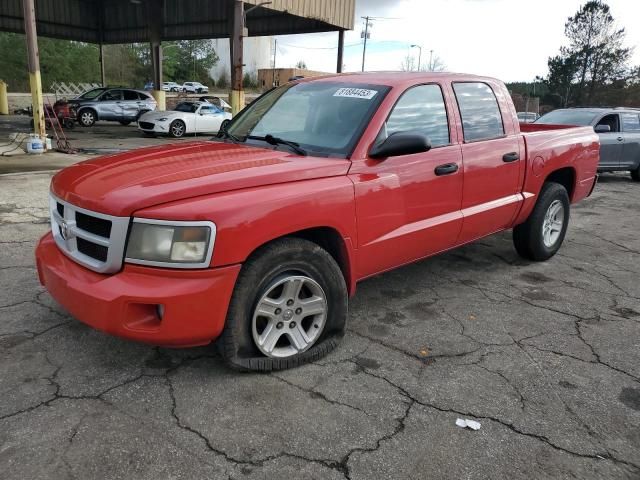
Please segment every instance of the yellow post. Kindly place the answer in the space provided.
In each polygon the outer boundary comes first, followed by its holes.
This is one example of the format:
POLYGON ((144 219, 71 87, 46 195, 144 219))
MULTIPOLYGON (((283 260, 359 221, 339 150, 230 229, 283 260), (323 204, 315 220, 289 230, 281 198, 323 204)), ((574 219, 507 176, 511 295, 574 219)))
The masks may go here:
POLYGON ((39 57, 37 39, 34 0, 23 0, 24 18, 28 58, 29 77, 32 99, 34 126, 34 131, 42 140, 46 147, 46 137, 43 100, 39 63, 39 57))
POLYGON ((229 98, 229 102, 232 108, 232 114, 235 115, 244 108, 245 104, 245 94, 244 90, 231 90, 229 98))
POLYGON ((9 113, 8 106, 7 85, 4 81, 0 80, 0 115, 8 115, 9 113))
POLYGON ((166 110, 166 92, 162 90, 153 90, 151 93, 155 100, 156 100, 157 106, 157 110, 162 111, 166 110))

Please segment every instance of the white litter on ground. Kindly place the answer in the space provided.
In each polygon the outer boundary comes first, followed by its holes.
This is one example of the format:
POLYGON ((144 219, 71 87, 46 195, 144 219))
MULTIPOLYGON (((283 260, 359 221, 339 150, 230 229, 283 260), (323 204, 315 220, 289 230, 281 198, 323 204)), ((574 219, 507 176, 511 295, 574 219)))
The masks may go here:
POLYGON ((478 430, 481 428, 481 424, 478 422, 473 420, 467 419, 463 419, 459 418, 455 421, 456 425, 462 428, 469 428, 473 430, 478 430))

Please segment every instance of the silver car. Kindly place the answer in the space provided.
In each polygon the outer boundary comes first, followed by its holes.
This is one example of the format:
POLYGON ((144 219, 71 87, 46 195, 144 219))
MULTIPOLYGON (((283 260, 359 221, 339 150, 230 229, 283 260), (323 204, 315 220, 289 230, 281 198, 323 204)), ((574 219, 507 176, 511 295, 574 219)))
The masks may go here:
POLYGON ((626 108, 570 108, 556 110, 546 114, 539 118, 535 123, 540 124, 552 124, 592 126, 600 138, 600 159, 598 170, 602 172, 611 171, 629 171, 634 180, 640 181, 640 109, 626 108))
POLYGON ((123 88, 106 88, 102 87, 90 90, 70 101, 69 105, 79 124, 86 127, 92 126, 98 120, 117 121, 124 125, 134 122, 144 113, 155 110, 158 106, 155 100, 148 92, 123 88))

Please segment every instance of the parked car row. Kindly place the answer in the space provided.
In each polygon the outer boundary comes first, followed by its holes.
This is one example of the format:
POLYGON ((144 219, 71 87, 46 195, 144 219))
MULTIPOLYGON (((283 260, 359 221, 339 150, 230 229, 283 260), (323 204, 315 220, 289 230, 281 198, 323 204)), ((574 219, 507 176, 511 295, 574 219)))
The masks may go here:
MULTIPOLYGON (((208 86, 204 85, 199 82, 191 81, 185 82, 181 85, 175 82, 171 81, 164 81, 162 87, 162 91, 174 92, 197 93, 208 93, 208 86)), ((144 90, 147 91, 154 90, 154 82, 147 82, 144 86, 144 90)))
POLYGON ((556 110, 548 113, 539 118, 535 123, 539 125, 559 125, 592 126, 600 138, 600 159, 598 167, 599 172, 629 171, 634 180, 640 181, 640 109, 624 108, 570 108, 556 110))

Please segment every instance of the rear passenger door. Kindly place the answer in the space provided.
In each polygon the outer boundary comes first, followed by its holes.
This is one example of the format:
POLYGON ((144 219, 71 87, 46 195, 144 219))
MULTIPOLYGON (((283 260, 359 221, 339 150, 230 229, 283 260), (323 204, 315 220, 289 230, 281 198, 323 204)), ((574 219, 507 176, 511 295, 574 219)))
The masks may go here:
POLYGON ((139 110, 141 101, 138 92, 131 90, 123 90, 123 99, 121 103, 122 111, 122 117, 126 119, 135 119, 139 110))
POLYGON ((599 133, 600 143, 600 158, 599 167, 615 169, 619 169, 624 147, 624 138, 620 126, 620 118, 618 114, 608 114, 603 117, 597 122, 596 127, 605 125, 610 127, 610 131, 605 133, 599 133))
POLYGON ((515 134, 513 128, 513 120, 506 108, 506 102, 504 98, 502 111, 492 85, 482 82, 453 82, 453 89, 457 102, 462 125, 463 135, 462 151, 464 170, 464 183, 462 199, 463 226, 459 242, 466 242, 509 227, 521 202, 519 187, 520 163, 526 160, 520 158, 520 134, 515 134), (505 128, 505 122, 511 122, 510 128, 505 128))
POLYGON ((638 168, 640 164, 640 113, 634 113, 622 113, 621 115, 623 135, 624 137, 624 145, 620 163, 620 167, 629 167, 630 170, 638 168))

